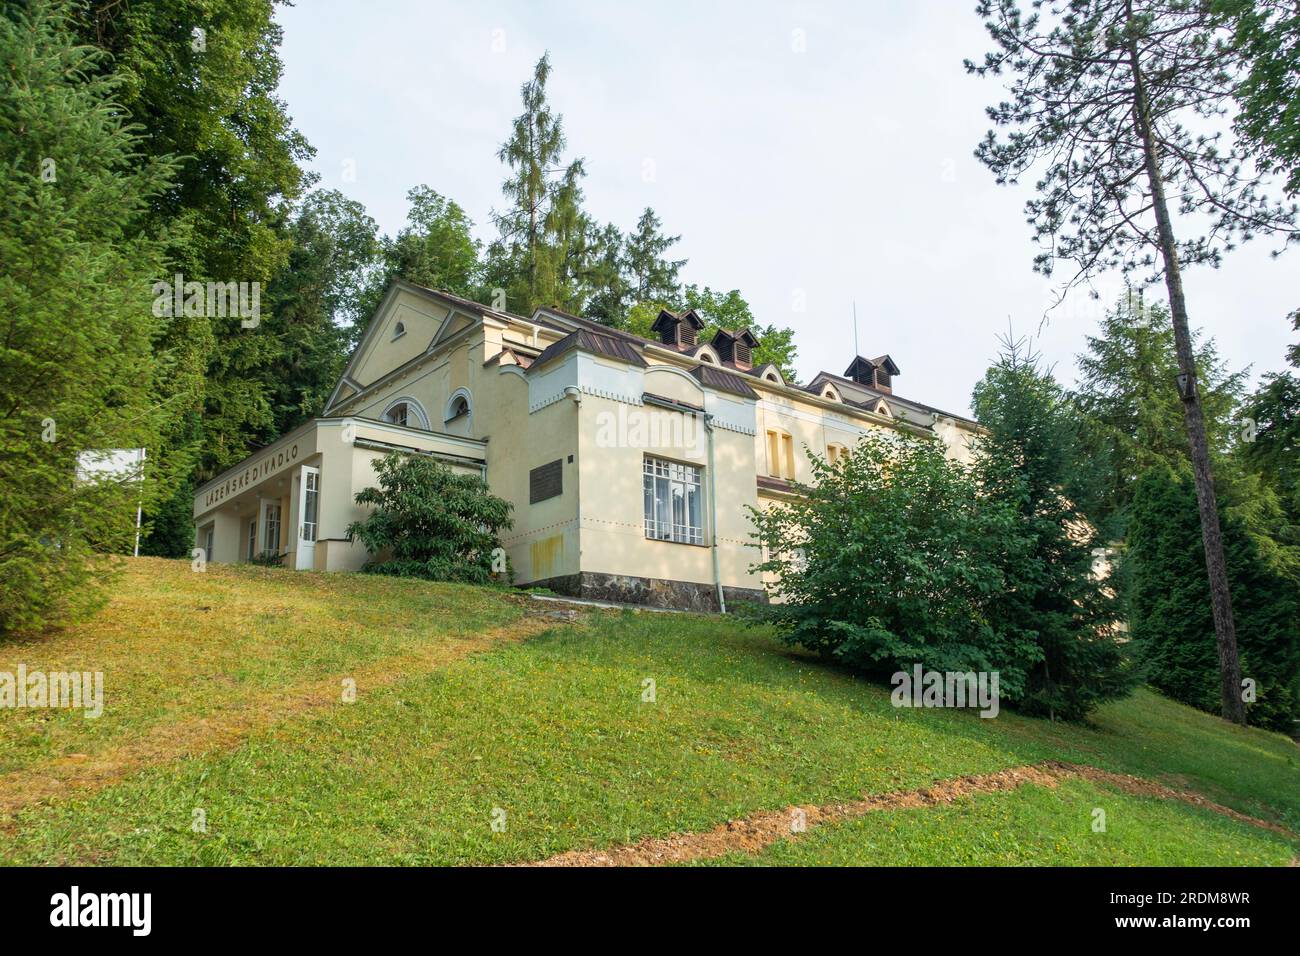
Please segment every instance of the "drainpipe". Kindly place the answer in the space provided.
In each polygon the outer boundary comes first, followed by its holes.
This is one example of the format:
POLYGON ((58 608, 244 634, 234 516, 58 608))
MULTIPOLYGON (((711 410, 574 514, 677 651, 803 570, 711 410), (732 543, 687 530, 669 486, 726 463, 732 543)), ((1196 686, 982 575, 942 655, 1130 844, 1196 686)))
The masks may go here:
POLYGON ((716 488, 717 484, 717 475, 715 463, 713 415, 706 412, 704 418, 708 449, 709 487, 710 491, 709 500, 711 534, 712 538, 712 560, 715 588, 720 612, 726 614, 726 607, 720 571, 720 562, 718 546, 716 488))
POLYGON ((576 386, 567 386, 564 390, 564 395, 572 400, 575 409, 576 419, 574 455, 575 493, 575 514, 578 554, 577 558, 578 564, 577 570, 579 585, 579 595, 581 595, 582 570, 581 551, 582 537, 581 514, 580 466, 581 462, 579 445, 582 428, 580 407, 582 399, 581 389, 576 386))

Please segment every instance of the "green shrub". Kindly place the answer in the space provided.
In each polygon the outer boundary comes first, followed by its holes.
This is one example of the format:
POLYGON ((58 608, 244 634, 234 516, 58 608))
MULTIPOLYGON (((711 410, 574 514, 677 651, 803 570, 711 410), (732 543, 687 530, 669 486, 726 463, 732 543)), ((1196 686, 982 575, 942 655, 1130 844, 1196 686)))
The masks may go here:
POLYGON ((937 671, 1000 671, 1000 691, 1011 700, 1024 694, 1028 664, 1036 652, 1032 641, 1002 631, 991 616, 994 602, 1004 585, 1003 556, 1008 547, 1017 547, 1014 509, 999 503, 982 501, 972 469, 945 457, 943 445, 931 439, 875 431, 861 438, 851 453, 832 466, 813 456, 814 483, 800 487, 801 497, 769 510, 752 512, 765 557, 757 569, 778 575, 775 591, 781 602, 766 611, 786 640, 879 675, 910 669, 916 664, 937 671))
POLYGON ((491 494, 481 477, 456 473, 428 456, 392 452, 377 463, 379 487, 368 487, 356 495, 356 503, 375 507, 366 519, 350 524, 348 538, 362 541, 373 557, 362 569, 370 573, 482 584, 510 580, 510 572, 499 545, 498 533, 511 527, 511 503, 491 494))

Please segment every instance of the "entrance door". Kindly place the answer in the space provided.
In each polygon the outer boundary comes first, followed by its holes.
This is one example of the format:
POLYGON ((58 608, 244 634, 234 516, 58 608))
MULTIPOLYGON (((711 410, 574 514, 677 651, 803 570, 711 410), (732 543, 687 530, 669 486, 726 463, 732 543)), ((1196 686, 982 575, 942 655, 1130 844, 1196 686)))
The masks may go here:
POLYGON ((296 570, 313 569, 315 548, 318 532, 319 506, 319 468, 303 465, 300 486, 300 496, 298 512, 300 518, 297 551, 296 570))

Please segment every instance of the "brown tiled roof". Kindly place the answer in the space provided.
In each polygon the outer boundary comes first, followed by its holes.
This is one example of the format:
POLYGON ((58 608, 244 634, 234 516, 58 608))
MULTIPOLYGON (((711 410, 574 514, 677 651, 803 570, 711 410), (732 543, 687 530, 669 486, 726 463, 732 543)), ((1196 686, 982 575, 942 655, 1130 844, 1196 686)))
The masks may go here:
POLYGON ((645 367, 646 363, 635 345, 614 336, 597 332, 585 328, 581 328, 570 333, 549 346, 533 361, 532 365, 539 367, 554 358, 573 349, 577 349, 645 367))
POLYGON ((758 395, 738 374, 707 364, 702 364, 690 370, 690 374, 704 385, 711 388, 749 398, 757 399, 758 395))
MULTIPOLYGON (((978 425, 977 421, 969 417, 945 411, 915 400, 902 397, 896 393, 884 393, 871 387, 847 378, 823 371, 814 377, 814 381, 820 379, 844 384, 868 392, 872 397, 871 402, 859 403, 848 402, 869 409, 881 398, 888 404, 933 413, 960 421, 978 425)), ((797 386, 806 391, 818 391, 812 386, 797 386)))

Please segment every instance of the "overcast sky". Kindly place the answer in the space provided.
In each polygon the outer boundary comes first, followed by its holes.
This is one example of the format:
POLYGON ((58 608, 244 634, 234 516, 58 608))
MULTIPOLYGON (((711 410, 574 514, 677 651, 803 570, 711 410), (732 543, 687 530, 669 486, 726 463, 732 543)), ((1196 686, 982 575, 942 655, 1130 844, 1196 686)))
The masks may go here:
MULTIPOLYGON (((1105 279, 1101 304, 1077 294, 1038 330, 1051 285, 1030 270, 1034 248, 1022 213, 1025 193, 998 186, 971 153, 988 126, 983 110, 1002 93, 995 81, 966 76, 962 58, 981 56, 988 43, 971 1, 810 3, 712 2, 435 2, 431 0, 302 0, 277 14, 285 29, 283 94, 296 124, 314 146, 322 187, 337 188, 363 203, 385 233, 402 227, 409 187, 424 183, 464 206, 482 240, 494 235, 488 213, 500 204, 504 169, 495 156, 520 108, 519 88, 544 50, 552 54, 549 102, 563 117, 570 155, 586 159, 586 209, 628 231, 648 204, 677 235, 685 282, 742 291, 759 321, 796 329, 800 378, 846 369, 853 352, 852 303, 857 300, 859 350, 870 357, 889 352, 901 369, 897 393, 962 414, 1010 319, 1018 332, 1031 333, 1067 385, 1074 380, 1074 358, 1120 281, 1105 279), (343 179, 346 162, 355 163, 355 182, 343 179)), ((1284 316, 1300 303, 1300 248, 1275 261, 1258 242, 1229 255, 1222 270, 1192 269, 1185 281, 1192 323, 1213 335, 1233 367, 1279 370, 1292 333, 1284 316)))

